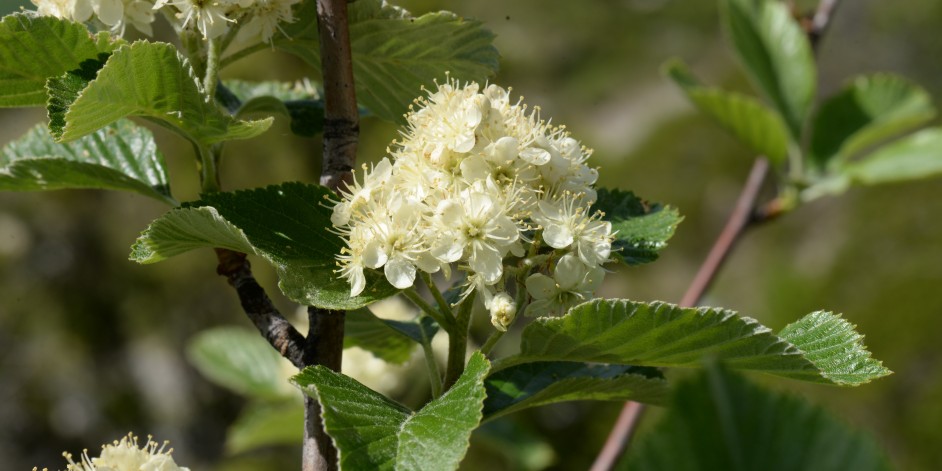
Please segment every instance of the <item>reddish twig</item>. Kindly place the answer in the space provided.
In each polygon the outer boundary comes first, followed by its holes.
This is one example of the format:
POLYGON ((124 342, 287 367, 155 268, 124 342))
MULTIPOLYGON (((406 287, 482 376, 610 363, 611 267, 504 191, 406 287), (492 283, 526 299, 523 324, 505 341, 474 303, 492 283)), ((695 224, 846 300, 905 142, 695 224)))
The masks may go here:
MULTIPOLYGON (((736 242, 750 224, 760 191, 768 173, 769 165, 765 158, 759 157, 755 161, 734 208, 723 229, 681 300, 680 306, 691 307, 697 305, 730 253, 736 242)), ((629 401, 624 406, 603 447, 592 466, 591 471, 606 471, 611 470, 627 445, 645 408, 643 404, 629 401)))
MULTIPOLYGON (((738 240, 748 228, 775 219, 783 213, 780 199, 776 198, 757 208, 757 199, 763 183, 768 173, 769 165, 765 158, 759 157, 755 161, 734 209, 721 232, 680 302, 680 306, 691 307, 698 305, 704 294, 711 284, 738 240)), ((645 408, 643 404, 628 401, 625 405, 591 469, 593 471, 607 471, 613 468, 618 458, 622 455, 645 408)), ((831 19, 841 0, 820 0, 817 8, 810 21, 804 24, 813 52, 817 52, 821 39, 831 24, 831 19)))

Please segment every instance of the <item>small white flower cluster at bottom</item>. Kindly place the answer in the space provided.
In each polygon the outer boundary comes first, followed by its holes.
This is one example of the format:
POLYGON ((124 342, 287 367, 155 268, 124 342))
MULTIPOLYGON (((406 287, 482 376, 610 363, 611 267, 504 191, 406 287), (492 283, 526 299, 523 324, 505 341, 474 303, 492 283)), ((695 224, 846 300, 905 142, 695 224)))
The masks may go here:
POLYGON ((535 301, 526 310, 527 315, 551 315, 590 297, 605 275, 601 266, 610 259, 613 227, 590 209, 596 198, 597 170, 585 165, 590 153, 562 128, 540 120, 539 110, 528 111, 522 100, 512 104, 507 90, 491 84, 482 90, 475 82, 462 86, 450 79, 418 101, 406 117, 408 125, 387 157, 371 168, 364 165, 360 178, 341 191, 342 199, 333 206, 332 222, 347 244, 338 257, 339 272, 351 285, 351 296, 358 296, 366 287, 365 269, 383 269, 388 282, 400 289, 412 288, 418 270, 428 273, 442 272, 448 277, 453 267, 466 273, 464 297, 476 291, 490 311, 495 328, 505 331, 520 307, 504 290, 507 281, 526 274, 525 288, 535 301))
MULTIPOLYGON (((70 453, 62 454, 68 462, 67 471, 189 471, 189 468, 177 466, 171 455, 173 450, 166 447, 170 442, 157 443, 149 437, 147 443, 141 447, 137 437, 129 433, 119 441, 115 440, 112 444, 103 446, 99 457, 90 458, 87 450, 83 451, 80 462, 74 462, 70 453)), ((39 471, 36 467, 32 471, 39 471)), ((42 471, 48 471, 45 467, 42 471)))

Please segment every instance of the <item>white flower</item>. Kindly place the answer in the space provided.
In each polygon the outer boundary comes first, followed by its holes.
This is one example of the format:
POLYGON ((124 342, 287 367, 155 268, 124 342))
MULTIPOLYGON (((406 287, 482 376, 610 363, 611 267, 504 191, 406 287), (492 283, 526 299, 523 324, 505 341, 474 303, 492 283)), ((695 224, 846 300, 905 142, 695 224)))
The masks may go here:
POLYGON ((153 9, 159 9, 168 5, 176 8, 179 12, 174 15, 180 22, 179 27, 184 29, 190 27, 194 27, 202 33, 204 39, 216 38, 227 32, 229 27, 229 23, 234 21, 227 16, 233 4, 226 0, 157 0, 153 9))
POLYGON ((168 442, 159 444, 149 438, 145 446, 140 446, 137 437, 129 434, 119 441, 115 441, 111 444, 103 446, 99 457, 90 458, 86 449, 81 456, 80 462, 73 462, 71 454, 65 453, 65 457, 69 463, 67 467, 68 471, 189 471, 189 468, 177 466, 171 455, 173 450, 167 448, 168 442))
POLYGON ((599 220, 598 215, 591 217, 585 215, 588 206, 581 199, 565 192, 563 197, 557 200, 551 201, 542 200, 538 202, 538 210, 532 216, 533 220, 543 227, 542 239, 550 246, 557 249, 563 249, 572 246, 574 251, 585 264, 591 267, 607 262, 611 252, 611 222, 599 220))
POLYGON ((499 279, 503 271, 503 257, 510 247, 519 237, 519 230, 511 218, 506 215, 506 208, 491 194, 475 191, 464 191, 457 197, 443 201, 438 205, 436 221, 440 236, 431 249, 432 255, 442 262, 449 263, 462 259, 467 251, 467 260, 472 270, 482 275, 486 283, 493 284, 499 279))
POLYGON ((611 225, 588 213, 596 195, 593 186, 598 173, 584 164, 590 154, 560 126, 552 126, 540 119, 538 109, 530 110, 520 101, 511 103, 507 90, 491 84, 484 89, 473 83, 462 86, 450 79, 410 106, 406 127, 388 151, 391 159, 384 159, 349 186, 334 207, 331 220, 348 245, 338 257, 341 275, 350 283, 352 296, 365 290, 365 270, 382 269, 393 287, 411 288, 418 270, 432 273, 442 270, 448 277, 454 267, 464 273, 462 299, 475 293, 499 320, 513 318, 504 294, 508 264, 519 266, 528 251, 551 260, 565 252, 561 267, 577 261, 575 272, 555 276, 552 293, 544 296, 546 305, 552 296, 561 302, 588 297, 605 272, 597 268, 608 260, 611 248, 611 225), (547 243, 534 247, 532 236, 547 243), (569 282, 567 277, 578 275, 578 280, 569 282), (562 290, 555 294, 557 281, 562 290))
POLYGON ((506 332, 508 328, 515 318, 516 312, 516 305, 513 299, 507 293, 501 292, 492 297, 485 307, 489 309, 492 324, 498 331, 506 332))
POLYGON ((37 6, 37 12, 41 15, 52 16, 83 23, 91 20, 93 16, 110 28, 112 32, 118 35, 123 35, 126 25, 130 24, 140 31, 148 35, 152 35, 152 28, 151 24, 154 20, 153 9, 153 3, 145 0, 31 0, 33 4, 37 6))
POLYGON ((300 2, 300 0, 250 0, 244 4, 240 3, 241 7, 246 8, 246 12, 239 20, 241 26, 234 42, 241 44, 252 44, 262 42, 271 42, 276 31, 280 30, 279 23, 290 23, 295 21, 292 10, 292 6, 300 2))
POLYGON ((526 281, 527 291, 534 300, 527 308, 524 314, 528 316, 557 314, 566 309, 589 299, 601 283, 604 276, 604 270, 599 267, 589 268, 573 254, 566 254, 557 263, 552 278, 540 273, 530 275, 526 281))

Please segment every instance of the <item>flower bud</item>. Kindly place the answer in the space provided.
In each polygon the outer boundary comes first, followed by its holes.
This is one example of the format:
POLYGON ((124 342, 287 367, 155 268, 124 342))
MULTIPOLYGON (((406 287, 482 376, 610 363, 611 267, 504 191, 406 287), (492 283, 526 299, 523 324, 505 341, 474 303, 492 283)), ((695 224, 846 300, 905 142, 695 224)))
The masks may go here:
POLYGON ((506 293, 502 292, 495 295, 491 300, 488 307, 491 315, 491 322, 497 330, 505 333, 515 317, 516 313, 516 306, 513 299, 506 293))

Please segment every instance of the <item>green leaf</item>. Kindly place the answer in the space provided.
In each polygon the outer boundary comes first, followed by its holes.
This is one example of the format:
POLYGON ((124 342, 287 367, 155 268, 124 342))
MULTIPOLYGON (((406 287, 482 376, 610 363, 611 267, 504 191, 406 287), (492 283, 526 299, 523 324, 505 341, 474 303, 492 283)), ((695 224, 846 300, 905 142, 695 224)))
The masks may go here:
POLYGON ((789 139, 788 132, 780 116, 752 97, 733 92, 701 85, 679 60, 666 64, 665 71, 684 91, 688 97, 701 111, 715 119, 722 127, 757 153, 765 156, 775 163, 784 163, 788 153, 789 139))
POLYGON ((677 226, 683 219, 675 208, 645 201, 630 192, 617 189, 613 190, 602 188, 597 192, 597 200, 592 209, 604 213, 603 219, 612 223, 612 231, 616 233, 613 245, 613 254, 622 262, 629 265, 643 264, 656 260, 660 251, 666 247, 668 240, 672 237, 677 226))
POLYGON ((90 68, 77 73, 69 73, 49 81, 50 105, 49 109, 52 135, 61 141, 68 141, 90 133, 118 119, 128 116, 144 116, 168 125, 193 141, 208 145, 227 140, 251 138, 264 132, 271 125, 272 119, 253 121, 238 121, 221 111, 212 101, 208 101, 187 60, 181 56, 172 44, 139 41, 116 50, 85 88, 75 89, 89 78, 90 68))
POLYGON ((254 113, 276 113, 292 119, 290 124, 293 134, 304 137, 312 137, 321 132, 323 128, 324 116, 324 104, 319 92, 308 83, 299 82, 294 84, 270 81, 262 82, 249 82, 237 80, 225 81, 225 86, 243 102, 235 113, 236 117, 241 118, 254 113))
POLYGON ((891 469, 886 458, 869 436, 853 430, 831 417, 822 409, 802 399, 765 390, 746 381, 743 377, 713 367, 677 387, 668 412, 649 434, 643 435, 616 469, 621 470, 712 470, 819 471, 882 471, 891 469))
POLYGON ((0 107, 46 106, 47 97, 45 86, 48 78, 57 76, 79 67, 83 61, 106 56, 125 41, 121 40, 112 41, 106 31, 92 37, 85 25, 47 16, 39 16, 31 12, 22 12, 5 16, 0 22, 0 107))
POLYGON ((485 379, 487 398, 484 403, 485 421, 527 408, 560 402, 578 400, 633 401, 657 404, 662 404, 667 397, 668 389, 666 381, 657 369, 620 365, 591 365, 580 363, 558 361, 526 363, 514 366, 495 372, 485 379))
POLYGON ((340 467, 344 469, 401 470, 455 470, 468 447, 469 437, 481 420, 481 409, 485 394, 483 382, 490 364, 479 351, 470 357, 466 370, 451 389, 416 412, 410 410, 348 377, 319 366, 306 368, 292 380, 306 393, 321 403, 325 429, 338 448, 340 467))
POLYGON ((878 74, 857 77, 840 92, 823 103, 814 120, 811 144, 811 160, 821 168, 834 158, 837 162, 844 161, 880 142, 911 130, 931 120, 935 115, 935 109, 927 91, 901 77, 890 74, 878 74))
POLYGON ((872 153, 839 169, 838 172, 856 183, 872 185, 926 178, 942 174, 942 128, 930 128, 905 137, 881 147, 872 153))
POLYGON ((410 322, 382 319, 376 316, 367 309, 364 308, 350 311, 346 314, 344 348, 356 346, 368 351, 378 358, 391 363, 400 364, 410 359, 417 342, 421 344, 434 336, 438 329, 437 324, 430 318, 424 315, 410 322))
MULTIPOLYGON (((477 21, 465 19, 446 11, 430 13, 414 18, 406 11, 377 0, 361 0, 349 4, 350 33, 354 75, 358 102, 382 119, 402 123, 408 107, 422 92, 422 86, 434 88, 434 79, 442 80, 446 72, 457 80, 483 82, 497 71, 499 54, 492 44, 494 35, 477 21)), ((299 56, 320 72, 321 67, 315 5, 311 2, 303 2, 296 14, 298 21, 285 26, 285 37, 274 38, 274 46, 299 56)))
POLYGON ((20 191, 70 189, 106 189, 135 192, 174 205, 178 203, 171 197, 164 159, 157 149, 151 132, 126 120, 120 120, 69 144, 58 144, 54 142, 45 125, 38 125, 21 138, 9 144, 0 151, 0 191, 20 191))
POLYGON ((278 399, 291 396, 291 390, 286 384, 285 379, 288 363, 256 332, 238 327, 219 327, 206 330, 200 333, 190 341, 187 347, 187 355, 191 363, 208 379, 219 385, 243 395, 265 399, 278 399))
POLYGON ((732 367, 801 380, 840 385, 858 385, 892 373, 870 356, 861 341, 862 336, 853 331, 853 326, 834 314, 823 312, 812 313, 786 328, 777 336, 753 319, 739 316, 732 311, 715 308, 683 308, 662 302, 644 303, 623 300, 599 300, 580 304, 560 318, 540 318, 526 327, 522 334, 520 355, 503 359, 495 372, 512 365, 537 361, 573 361, 667 367, 695 367, 705 355, 720 358, 732 367))
POLYGON ((207 194, 199 201, 169 212, 152 222, 133 245, 130 258, 140 263, 153 263, 194 249, 219 247, 260 256, 272 264, 277 270, 280 280, 279 286, 286 296, 301 304, 330 309, 356 309, 399 292, 388 283, 382 274, 374 270, 365 270, 367 287, 360 295, 350 298, 350 285, 335 273, 336 257, 343 245, 342 239, 332 232, 331 211, 327 203, 335 194, 321 186, 291 182, 259 189, 207 194))
POLYGON ((749 76, 755 84, 780 112, 794 139, 798 142, 816 93, 816 69, 811 48, 805 34, 793 18, 785 3, 772 0, 722 0, 721 5, 721 18, 730 40, 749 76))
POLYGON ((227 432, 225 447, 227 454, 233 454, 242 453, 264 447, 278 445, 296 446, 303 439, 304 415, 304 410, 300 402, 293 401, 281 403, 272 403, 266 401, 250 403, 230 427, 227 432))

